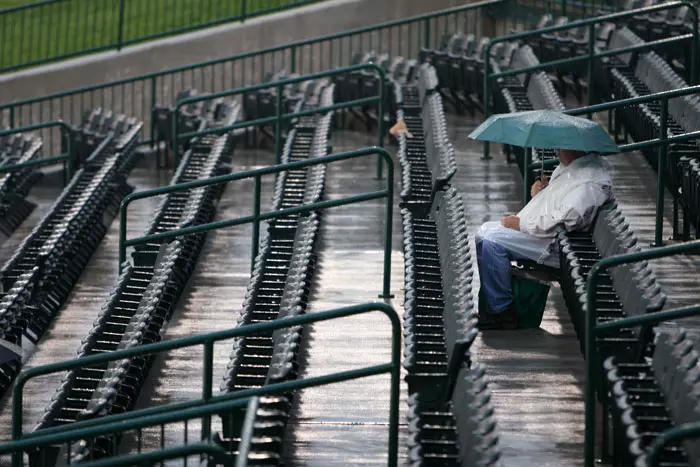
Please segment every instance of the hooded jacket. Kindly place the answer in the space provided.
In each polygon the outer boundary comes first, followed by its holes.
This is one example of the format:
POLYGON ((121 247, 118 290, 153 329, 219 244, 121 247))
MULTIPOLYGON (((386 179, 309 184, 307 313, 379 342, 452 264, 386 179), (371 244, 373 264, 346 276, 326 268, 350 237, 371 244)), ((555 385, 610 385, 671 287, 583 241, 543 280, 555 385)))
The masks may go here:
POLYGON ((574 160, 567 166, 560 164, 553 173, 546 188, 540 191, 517 215, 520 220, 520 230, 533 236, 546 238, 555 236, 556 226, 561 224, 569 231, 583 230, 590 226, 599 207, 613 198, 612 185, 608 162, 597 153, 590 153, 574 160))

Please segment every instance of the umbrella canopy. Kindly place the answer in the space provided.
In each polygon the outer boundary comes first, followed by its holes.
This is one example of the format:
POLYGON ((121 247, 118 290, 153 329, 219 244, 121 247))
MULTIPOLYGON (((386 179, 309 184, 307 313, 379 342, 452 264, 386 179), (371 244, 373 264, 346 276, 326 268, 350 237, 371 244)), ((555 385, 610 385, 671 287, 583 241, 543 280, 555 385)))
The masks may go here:
POLYGON ((537 110, 513 113, 493 115, 475 129, 468 137, 477 140, 495 142, 515 146, 546 149, 565 149, 588 152, 611 153, 619 153, 619 148, 605 130, 594 121, 549 110, 537 110))

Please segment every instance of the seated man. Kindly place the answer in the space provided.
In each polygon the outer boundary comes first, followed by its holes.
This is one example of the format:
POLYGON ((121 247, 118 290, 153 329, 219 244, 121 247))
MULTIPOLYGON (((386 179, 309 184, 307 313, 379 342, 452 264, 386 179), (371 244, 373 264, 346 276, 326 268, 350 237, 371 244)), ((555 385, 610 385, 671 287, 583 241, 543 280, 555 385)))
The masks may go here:
POLYGON ((511 260, 531 260, 550 267, 560 267, 555 238, 557 225, 562 225, 569 231, 583 230, 590 226, 599 207, 612 198, 612 185, 606 161, 599 154, 567 150, 559 150, 559 156, 561 163, 553 173, 549 182, 544 178, 534 183, 531 189, 532 199, 516 216, 503 217, 500 222, 485 222, 476 233, 477 261, 481 279, 481 297, 485 298, 487 306, 480 309, 489 311, 479 313, 479 328, 484 329, 515 329, 517 325, 517 313, 514 305, 511 281, 511 260))

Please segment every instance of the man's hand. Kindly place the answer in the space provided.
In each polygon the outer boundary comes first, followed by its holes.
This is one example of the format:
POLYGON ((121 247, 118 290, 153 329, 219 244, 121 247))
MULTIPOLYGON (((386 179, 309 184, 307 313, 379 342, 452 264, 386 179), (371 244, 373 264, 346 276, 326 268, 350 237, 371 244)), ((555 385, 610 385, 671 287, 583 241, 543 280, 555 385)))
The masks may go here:
POLYGON ((544 176, 543 176, 535 182, 531 187, 531 196, 534 197, 548 185, 548 181, 546 177, 544 176))
POLYGON ((507 216, 502 218, 501 222, 504 227, 515 230, 519 231, 520 229, 520 221, 519 217, 515 216, 507 216))

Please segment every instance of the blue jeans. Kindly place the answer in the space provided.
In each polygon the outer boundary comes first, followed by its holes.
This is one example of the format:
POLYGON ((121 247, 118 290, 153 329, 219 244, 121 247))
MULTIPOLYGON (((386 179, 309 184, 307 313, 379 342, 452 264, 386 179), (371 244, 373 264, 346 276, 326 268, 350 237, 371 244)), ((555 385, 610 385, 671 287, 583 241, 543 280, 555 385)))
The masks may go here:
POLYGON ((481 280, 482 297, 486 298, 488 309, 495 314, 505 311, 513 302, 513 294, 511 282, 511 261, 524 260, 537 261, 548 266, 558 267, 558 261, 550 252, 553 239, 540 238, 502 227, 499 223, 487 222, 478 231, 476 237, 476 247, 477 263, 481 280))

